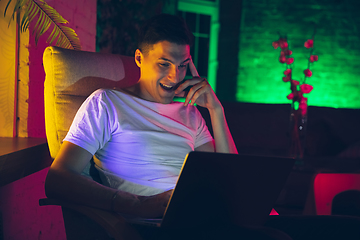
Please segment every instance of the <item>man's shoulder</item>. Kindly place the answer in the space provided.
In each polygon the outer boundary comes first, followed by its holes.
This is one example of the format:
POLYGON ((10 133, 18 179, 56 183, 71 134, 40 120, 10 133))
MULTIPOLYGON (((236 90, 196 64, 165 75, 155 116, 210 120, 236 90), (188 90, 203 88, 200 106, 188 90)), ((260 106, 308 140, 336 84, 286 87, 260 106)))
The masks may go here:
POLYGON ((121 92, 114 89, 109 89, 102 88, 95 90, 89 97, 89 98, 106 99, 111 99, 115 97, 117 97, 117 99, 120 95, 124 95, 121 92))
POLYGON ((101 105, 106 104, 104 105, 112 104, 114 101, 115 93, 110 89, 104 89, 100 88, 102 89, 98 89, 91 93, 87 98, 86 102, 87 102, 90 104, 101 105))
POLYGON ((95 90, 91 95, 95 96, 106 95, 112 94, 113 89, 100 88, 100 89, 95 90))

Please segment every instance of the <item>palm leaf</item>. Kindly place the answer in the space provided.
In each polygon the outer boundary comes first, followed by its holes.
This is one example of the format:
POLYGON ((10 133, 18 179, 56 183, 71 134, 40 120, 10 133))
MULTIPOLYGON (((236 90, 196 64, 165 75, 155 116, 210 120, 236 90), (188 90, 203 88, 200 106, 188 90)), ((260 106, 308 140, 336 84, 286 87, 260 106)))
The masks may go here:
MULTIPOLYGON (((14 19, 15 13, 19 13, 21 9, 24 9, 24 13, 21 21, 20 28, 22 32, 29 28, 29 25, 37 16, 38 18, 33 30, 33 34, 35 34, 35 42, 37 43, 41 35, 42 35, 53 25, 53 29, 47 41, 51 46, 54 42, 55 45, 63 48, 68 48, 78 50, 82 49, 81 48, 80 40, 74 30, 70 28, 65 26, 68 22, 53 8, 47 4, 44 0, 17 0, 12 15, 12 19, 14 19)), ((4 12, 4 16, 9 5, 12 0, 9 0, 4 12)))
MULTIPOLYGON (((13 19, 14 21, 15 13, 16 13, 20 11, 24 6, 26 4, 27 0, 17 0, 17 2, 15 4, 14 11, 13 11, 11 19, 13 19)), ((7 10, 12 0, 9 0, 9 1, 6 6, 5 9, 4 13, 4 17, 5 17, 7 10)), ((10 26, 10 21, 9 24, 10 26)))

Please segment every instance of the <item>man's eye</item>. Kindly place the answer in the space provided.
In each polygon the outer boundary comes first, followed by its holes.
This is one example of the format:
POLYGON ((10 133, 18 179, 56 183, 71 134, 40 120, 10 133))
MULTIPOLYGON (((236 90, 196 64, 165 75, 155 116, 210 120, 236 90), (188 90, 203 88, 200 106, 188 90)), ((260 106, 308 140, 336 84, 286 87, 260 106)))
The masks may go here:
POLYGON ((169 67, 171 65, 168 63, 160 63, 158 64, 162 67, 169 67))
POLYGON ((179 68, 186 68, 187 64, 181 64, 183 65, 179 65, 179 68))

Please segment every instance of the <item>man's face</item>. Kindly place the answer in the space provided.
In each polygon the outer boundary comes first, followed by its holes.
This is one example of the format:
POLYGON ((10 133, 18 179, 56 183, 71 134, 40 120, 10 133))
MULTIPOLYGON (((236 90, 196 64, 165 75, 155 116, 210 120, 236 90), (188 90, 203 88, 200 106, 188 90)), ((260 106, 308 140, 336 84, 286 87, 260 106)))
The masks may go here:
POLYGON ((162 41, 153 45, 147 54, 142 54, 138 49, 135 54, 136 63, 140 68, 141 72, 139 84, 140 88, 139 96, 144 99, 155 102, 166 104, 171 103, 175 95, 175 91, 178 85, 184 78, 186 74, 187 66, 190 60, 190 49, 189 45, 180 45, 166 41, 162 41))

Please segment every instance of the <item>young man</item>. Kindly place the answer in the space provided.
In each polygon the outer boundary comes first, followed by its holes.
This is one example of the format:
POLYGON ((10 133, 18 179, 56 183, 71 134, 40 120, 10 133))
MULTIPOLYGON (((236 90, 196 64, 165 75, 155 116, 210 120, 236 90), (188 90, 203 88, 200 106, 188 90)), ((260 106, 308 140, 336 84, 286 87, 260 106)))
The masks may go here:
MULTIPOLYGON (((135 60, 141 72, 138 83, 126 89, 108 90, 97 90, 85 101, 79 110, 57 156, 49 170, 45 184, 46 196, 62 199, 107 210, 144 217, 157 217, 162 216, 186 155, 189 151, 212 151, 228 153, 238 153, 227 125, 222 106, 207 81, 199 77, 191 59, 190 50, 193 36, 182 19, 169 15, 159 15, 150 20, 144 27, 140 35, 139 46, 135 54, 135 60), (82 172, 93 158, 103 183, 102 185, 82 175, 82 172), (211 117, 214 139, 210 135, 203 119, 194 104, 208 108, 211 117), (187 68, 189 68, 194 78, 183 81, 187 68), (175 95, 185 97, 185 103, 172 101, 175 95), (189 92, 184 90, 191 86, 189 92)), ((288 235, 273 228, 252 229, 235 226, 214 226, 196 230, 194 234, 190 229, 174 232, 166 232, 153 228, 138 229, 147 240, 150 234, 154 239, 194 239, 225 239, 237 236, 241 239, 290 239, 288 235)), ((268 222, 268 225, 285 231, 299 239, 330 239, 336 239, 344 233, 352 233, 358 229, 359 221, 348 221, 345 225, 341 225, 342 219, 332 219, 331 230, 337 229, 336 234, 332 231, 324 238, 324 230, 330 222, 325 221, 320 225, 317 218, 293 219, 284 217, 268 222)))
POLYGON ((190 47, 193 37, 183 20, 171 15, 162 14, 153 18, 144 27, 140 35, 139 46, 135 53, 135 61, 140 69, 140 78, 137 84, 125 89, 109 90, 97 90, 85 101, 79 110, 57 156, 49 170, 45 185, 47 197, 59 198, 103 209, 144 217, 158 217, 163 215, 172 190, 174 187, 186 154, 191 151, 212 151, 228 153, 238 153, 226 122, 222 106, 206 79, 199 77, 190 55, 190 47), (80 174, 89 163, 93 156, 103 184, 98 183, 80 174), (214 134, 214 140, 210 135, 203 119, 194 104, 195 103, 209 110, 214 134), (183 81, 188 67, 193 75, 192 79, 183 81), (186 98, 184 103, 172 101, 176 95, 186 98), (183 90, 191 87, 188 92, 183 90))

